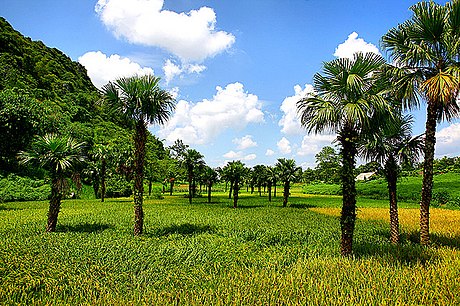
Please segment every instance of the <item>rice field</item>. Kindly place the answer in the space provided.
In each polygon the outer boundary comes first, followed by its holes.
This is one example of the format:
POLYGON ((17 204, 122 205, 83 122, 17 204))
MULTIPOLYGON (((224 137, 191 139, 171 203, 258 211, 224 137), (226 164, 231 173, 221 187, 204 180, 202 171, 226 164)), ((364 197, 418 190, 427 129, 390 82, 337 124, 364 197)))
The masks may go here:
POLYGON ((404 242, 397 247, 388 242, 388 213, 386 201, 360 199, 354 246, 355 258, 341 258, 339 251, 340 226, 338 216, 341 201, 340 197, 303 195, 299 188, 294 191, 290 200, 291 207, 282 208, 280 196, 269 203, 267 197, 242 193, 238 209, 231 209, 232 203, 223 192, 216 194, 208 205, 205 198, 196 198, 191 206, 183 195, 165 195, 164 200, 145 200, 145 235, 137 238, 132 236, 133 212, 131 199, 109 199, 104 203, 94 200, 65 200, 60 214, 57 233, 44 234, 48 202, 24 202, 0 204, 0 304, 5 305, 244 305, 460 305, 460 210, 432 209, 431 222, 433 246, 424 249, 417 244, 418 209, 416 203, 402 203, 400 214, 404 242))

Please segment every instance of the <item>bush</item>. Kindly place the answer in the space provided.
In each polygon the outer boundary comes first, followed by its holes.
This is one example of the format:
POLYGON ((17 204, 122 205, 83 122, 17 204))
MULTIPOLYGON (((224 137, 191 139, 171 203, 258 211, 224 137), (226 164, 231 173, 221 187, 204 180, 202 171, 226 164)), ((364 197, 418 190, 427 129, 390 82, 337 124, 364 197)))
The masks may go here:
POLYGON ((433 193, 433 196, 434 204, 432 200, 433 207, 434 206, 444 205, 448 203, 450 199, 450 194, 447 190, 443 189, 439 189, 433 193))
POLYGON ((35 180, 30 178, 24 177, 19 176, 15 174, 10 174, 6 177, 0 177, 0 202, 24 201, 39 200, 47 200, 50 194, 51 189, 49 184, 43 180, 35 180))
POLYGON ((458 197, 452 198, 448 201, 448 205, 454 207, 460 208, 460 196, 456 196, 458 197))
POLYGON ((108 177, 106 181, 106 197, 128 197, 132 195, 132 183, 128 182, 122 177, 118 175, 115 175, 108 177))

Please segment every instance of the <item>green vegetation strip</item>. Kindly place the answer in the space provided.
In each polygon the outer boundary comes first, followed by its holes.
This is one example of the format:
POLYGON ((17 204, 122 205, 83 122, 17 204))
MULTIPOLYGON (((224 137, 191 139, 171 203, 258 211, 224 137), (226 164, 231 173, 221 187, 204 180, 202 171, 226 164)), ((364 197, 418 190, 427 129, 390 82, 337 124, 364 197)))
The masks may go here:
MULTIPOLYGON (((204 203, 206 199, 196 199, 197 204, 187 205, 187 199, 177 196, 166 196, 164 200, 147 200, 145 204, 146 227, 144 236, 138 238, 132 237, 133 215, 132 201, 128 199, 109 200, 105 203, 87 200, 65 201, 58 222, 58 233, 44 234, 47 202, 8 203, 0 205, 0 298, 2 304, 30 304, 39 305, 84 304, 99 305, 132 304, 229 305, 306 304, 310 305, 341 304, 381 305, 390 304, 431 304, 454 305, 460 303, 460 257, 458 236, 438 240, 445 242, 429 248, 422 248, 412 241, 413 233, 404 232, 402 246, 391 246, 388 241, 388 226, 384 221, 358 220, 355 241, 355 258, 345 259, 339 255, 339 218, 312 211, 310 207, 337 207, 341 200, 333 197, 291 197, 291 207, 282 208, 282 199, 278 197, 269 205, 266 196, 242 194, 240 208, 231 209, 232 203, 221 192, 210 205, 204 203)), ((380 206, 385 207, 387 202, 381 201, 380 206)), ((357 203, 366 207, 367 202, 357 203)))

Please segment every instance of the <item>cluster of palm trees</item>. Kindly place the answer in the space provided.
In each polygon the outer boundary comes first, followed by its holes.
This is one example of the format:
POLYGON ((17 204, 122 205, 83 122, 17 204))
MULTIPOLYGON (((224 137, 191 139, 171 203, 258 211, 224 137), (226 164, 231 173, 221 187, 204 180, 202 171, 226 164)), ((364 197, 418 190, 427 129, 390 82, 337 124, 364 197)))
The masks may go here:
MULTIPOLYGON (((420 2, 411 7, 413 14, 412 18, 390 30, 382 37, 382 44, 393 60, 389 65, 382 56, 371 53, 364 54, 358 53, 351 59, 343 58, 324 63, 323 72, 314 76, 315 95, 299 101, 297 105, 302 124, 308 131, 313 133, 328 132, 337 133, 337 141, 340 145, 342 153, 342 180, 343 200, 341 219, 341 253, 349 256, 352 252, 352 245, 356 214, 356 192, 353 171, 357 154, 361 152, 366 157, 375 158, 383 164, 388 182, 392 204, 391 211, 397 210, 396 201, 396 182, 398 162, 408 158, 415 158, 421 145, 420 138, 410 139, 409 124, 410 118, 404 116, 402 111, 409 111, 419 106, 421 101, 425 101, 427 106, 426 130, 423 139, 423 152, 424 158, 422 195, 420 205, 420 240, 422 245, 429 245, 429 207, 432 196, 434 150, 436 141, 435 136, 437 122, 445 119, 449 120, 459 114, 458 94, 460 81, 460 1, 456 0, 442 5, 432 2, 420 2)), ((393 213, 391 223, 392 242, 397 242, 399 238, 396 227, 397 221, 393 213)))

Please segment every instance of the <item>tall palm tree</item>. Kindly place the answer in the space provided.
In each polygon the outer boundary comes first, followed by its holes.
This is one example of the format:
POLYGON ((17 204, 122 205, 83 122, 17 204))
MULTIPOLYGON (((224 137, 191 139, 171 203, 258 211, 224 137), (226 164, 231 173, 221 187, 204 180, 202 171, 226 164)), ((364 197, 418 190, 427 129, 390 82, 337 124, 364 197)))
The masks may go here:
POLYGON ((135 216, 134 235, 141 235, 143 232, 143 195, 144 187, 143 183, 144 171, 145 150, 149 124, 163 124, 169 119, 175 106, 173 96, 168 92, 160 88, 159 83, 161 78, 150 75, 141 76, 125 77, 109 83, 102 88, 103 101, 113 110, 117 112, 129 126, 135 129, 134 142, 135 146, 134 155, 134 210, 135 216))
POLYGON ((79 143, 70 138, 53 134, 48 134, 41 137, 37 137, 32 144, 31 150, 28 152, 21 151, 18 155, 20 163, 24 165, 31 164, 35 165, 48 171, 51 179, 51 196, 49 206, 46 232, 55 232, 62 199, 64 194, 66 183, 65 179, 76 166, 85 160, 83 153, 84 143, 79 143))
POLYGON ((105 198, 106 188, 106 180, 107 164, 107 160, 109 156, 109 150, 107 145, 98 144, 94 146, 92 154, 94 158, 95 159, 99 159, 100 161, 99 177, 100 181, 99 186, 100 188, 101 202, 104 202, 105 198))
POLYGON ((241 183, 244 177, 247 173, 247 169, 241 161, 233 161, 228 163, 226 167, 227 169, 227 174, 233 186, 233 208, 237 208, 237 204, 239 196, 240 183, 241 183))
POLYGON ((385 61, 381 56, 371 53, 356 53, 352 59, 346 58, 340 58, 324 63, 323 74, 315 73, 314 80, 315 95, 298 101, 297 106, 302 125, 306 128, 309 133, 334 132, 338 134, 337 140, 341 147, 342 164, 341 183, 342 181, 343 202, 341 216, 341 255, 348 255, 352 254, 352 246, 356 215, 356 191, 354 175, 355 159, 357 152, 357 142, 364 127, 368 125, 373 114, 377 111, 391 108, 383 96, 384 94, 377 85, 378 81, 375 77, 375 73, 381 68, 385 61))
POLYGON ((398 210, 397 199, 397 180, 400 174, 401 164, 413 164, 418 158, 422 149, 422 140, 421 136, 411 138, 412 117, 407 115, 405 116, 400 115, 387 118, 387 125, 373 127, 373 132, 365 135, 362 146, 360 148, 360 152, 363 157, 368 160, 377 161, 382 167, 387 183, 389 196, 390 212, 390 239, 392 243, 397 244, 400 239, 398 210))
POLYGON ((429 207, 432 197, 433 175, 433 165, 436 139, 435 135, 437 122, 451 119, 459 114, 459 106, 457 102, 460 80, 460 1, 454 0, 443 5, 437 4, 433 1, 417 3, 410 8, 413 13, 412 18, 389 30, 382 38, 382 43, 395 62, 393 73, 396 87, 405 93, 404 106, 410 110, 419 106, 418 96, 422 96, 426 100, 427 108, 424 155, 422 193, 420 205, 420 239, 422 245, 428 245, 430 241, 429 234, 429 207))
POLYGON ((278 178, 278 172, 276 168, 271 166, 267 166, 266 168, 267 176, 267 185, 269 197, 269 202, 273 201, 272 200, 272 186, 275 185, 275 191, 276 189, 276 185, 278 178))
POLYGON ((208 203, 211 203, 211 191, 213 184, 217 181, 218 177, 218 175, 217 171, 208 166, 205 167, 204 175, 204 179, 206 183, 208 194, 208 203))
POLYGON ((184 165, 187 170, 188 179, 189 183, 189 203, 192 204, 192 199, 195 194, 196 190, 195 181, 195 175, 199 166, 204 165, 203 155, 194 149, 187 149, 182 153, 181 160, 182 164, 184 165))
POLYGON ((275 166, 279 175, 280 180, 284 183, 283 198, 283 207, 287 206, 290 190, 290 183, 296 180, 299 176, 301 168, 296 166, 295 160, 291 159, 279 158, 275 166))

